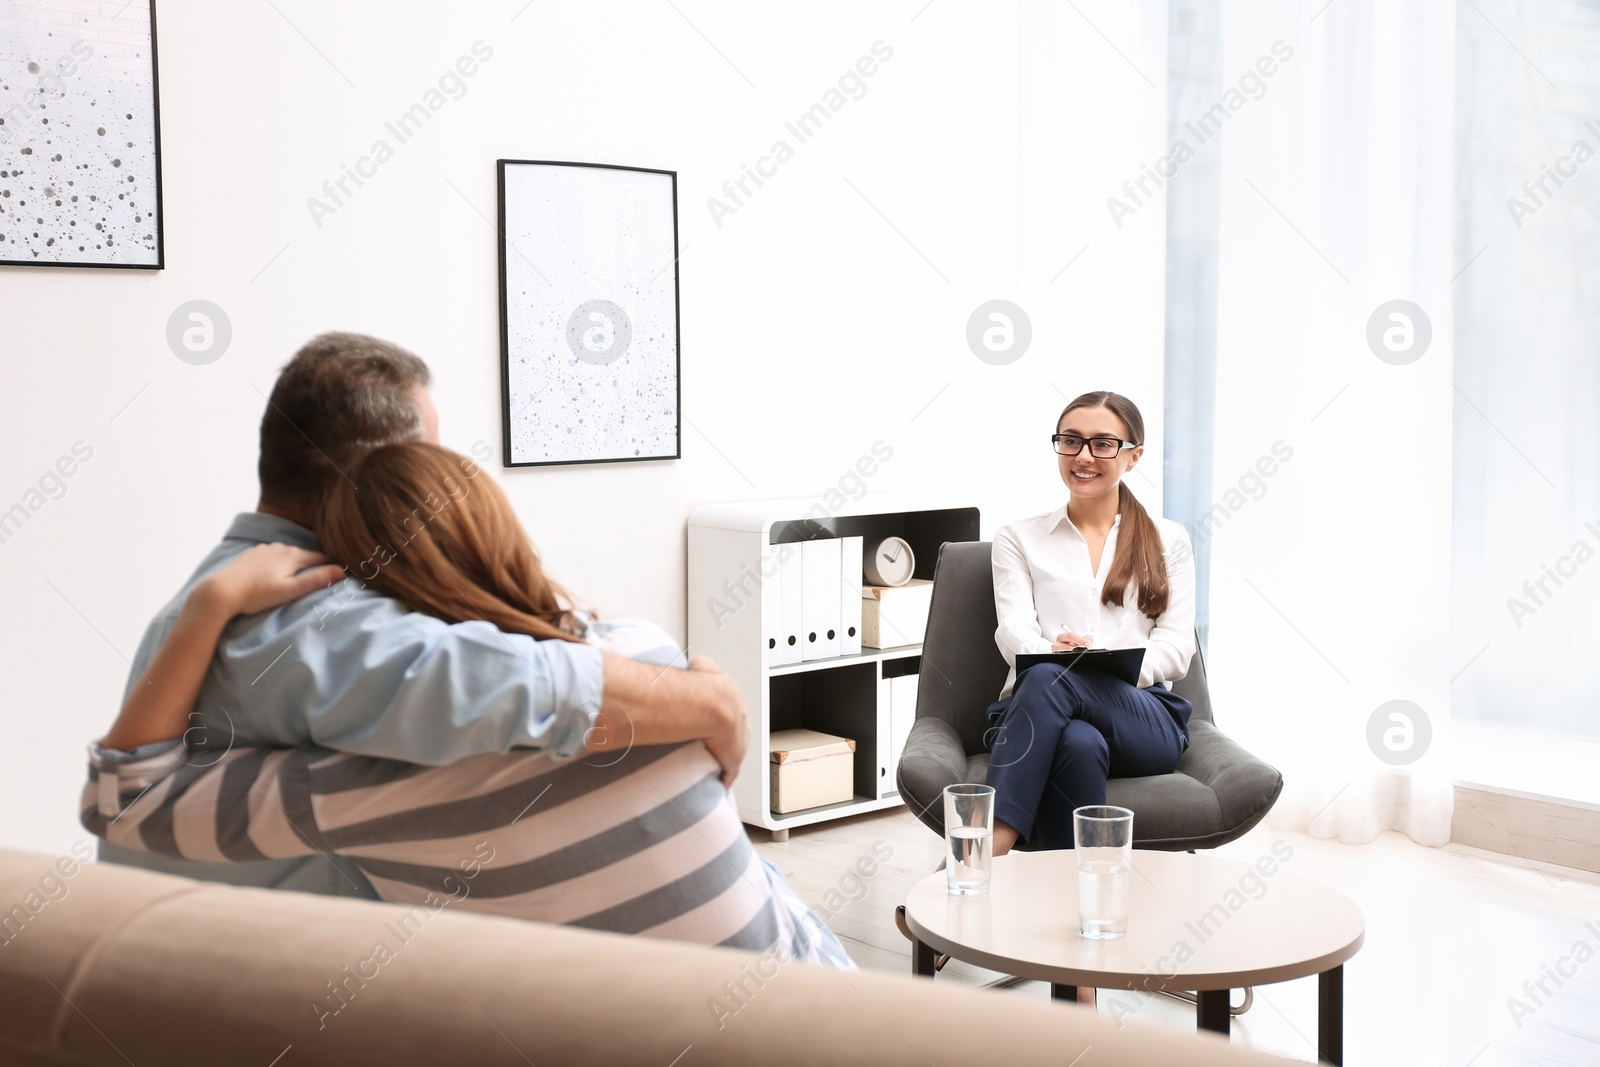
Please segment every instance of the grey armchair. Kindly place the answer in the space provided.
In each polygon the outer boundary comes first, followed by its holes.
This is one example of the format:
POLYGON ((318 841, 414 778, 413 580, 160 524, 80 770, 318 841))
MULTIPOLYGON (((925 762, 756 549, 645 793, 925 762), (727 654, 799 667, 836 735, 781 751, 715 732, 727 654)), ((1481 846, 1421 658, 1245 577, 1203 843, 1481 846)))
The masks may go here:
MULTIPOLYGON (((944 834, 941 793, 948 784, 984 781, 988 764, 985 710, 998 696, 1009 670, 995 643, 996 618, 989 542, 946 542, 937 559, 932 605, 921 660, 916 717, 897 770, 897 783, 910 808, 936 833, 944 834)), ((1226 737, 1215 727, 1203 659, 1198 650, 1187 674, 1172 689, 1192 703, 1191 743, 1174 773, 1140 778, 1113 778, 1108 784, 1108 803, 1134 810, 1135 847, 1176 851, 1216 847, 1242 836, 1263 818, 1282 791, 1282 774, 1226 737)))

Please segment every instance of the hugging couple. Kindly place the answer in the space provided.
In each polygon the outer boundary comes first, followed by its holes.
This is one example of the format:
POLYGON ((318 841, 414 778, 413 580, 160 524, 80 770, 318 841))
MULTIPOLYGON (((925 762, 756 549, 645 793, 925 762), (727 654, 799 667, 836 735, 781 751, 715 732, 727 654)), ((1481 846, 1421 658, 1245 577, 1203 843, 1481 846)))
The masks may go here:
POLYGON ((835 936, 753 850, 727 792, 748 747, 748 718, 738 687, 708 658, 687 661, 662 629, 645 621, 596 617, 551 580, 501 489, 469 459, 440 446, 427 365, 407 351, 372 337, 334 332, 309 341, 280 373, 261 423, 258 510, 240 515, 181 590, 149 626, 136 655, 120 717, 91 751, 81 821, 102 840, 101 859, 209 880, 479 911, 588 928, 733 947, 854 969, 835 936))

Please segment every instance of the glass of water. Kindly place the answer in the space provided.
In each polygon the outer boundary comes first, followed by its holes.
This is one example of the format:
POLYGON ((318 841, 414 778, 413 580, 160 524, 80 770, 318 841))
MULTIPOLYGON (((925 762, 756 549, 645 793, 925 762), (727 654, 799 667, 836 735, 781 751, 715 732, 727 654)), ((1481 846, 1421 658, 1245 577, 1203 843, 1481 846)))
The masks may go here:
POLYGON ((987 893, 990 889, 995 791, 993 787, 979 784, 957 784, 944 788, 944 803, 948 853, 946 865, 949 893, 956 895, 974 895, 987 893))
POLYGON ((1114 939, 1126 935, 1131 892, 1133 811, 1113 806, 1085 806, 1074 810, 1074 820, 1081 936, 1092 939, 1114 939))

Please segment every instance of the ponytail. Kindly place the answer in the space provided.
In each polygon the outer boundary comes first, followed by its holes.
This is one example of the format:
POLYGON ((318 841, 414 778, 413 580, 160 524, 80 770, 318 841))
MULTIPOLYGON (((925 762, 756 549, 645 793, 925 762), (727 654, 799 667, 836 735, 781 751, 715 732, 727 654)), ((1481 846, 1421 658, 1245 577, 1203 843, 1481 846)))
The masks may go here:
POLYGON ((1147 511, 1124 482, 1119 485, 1119 503, 1120 531, 1111 569, 1104 586, 1101 601, 1104 605, 1121 607, 1125 604, 1128 586, 1133 585, 1137 592, 1137 605, 1141 613, 1153 619, 1165 612, 1169 599, 1169 584, 1160 533, 1147 511))

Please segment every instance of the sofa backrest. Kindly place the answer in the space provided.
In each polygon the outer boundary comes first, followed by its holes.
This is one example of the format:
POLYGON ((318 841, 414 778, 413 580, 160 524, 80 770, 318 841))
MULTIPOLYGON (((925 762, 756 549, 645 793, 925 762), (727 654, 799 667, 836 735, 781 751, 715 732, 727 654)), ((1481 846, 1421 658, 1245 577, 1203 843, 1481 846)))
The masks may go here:
POLYGON ((567 1064, 718 1065, 827 1063, 878 1066, 929 1062, 1065 1063, 1091 1045, 1096 1067, 1156 1063, 1237 1065, 1285 1062, 1232 1047, 1213 1035, 1113 1020, 1073 1006, 885 974, 845 972, 728 950, 392 904, 215 885, 124 867, 0 849, 0 1061, 9 1065, 246 1064, 340 1065, 457 1062, 481 1065, 567 1064))

